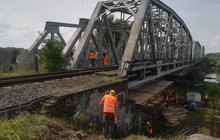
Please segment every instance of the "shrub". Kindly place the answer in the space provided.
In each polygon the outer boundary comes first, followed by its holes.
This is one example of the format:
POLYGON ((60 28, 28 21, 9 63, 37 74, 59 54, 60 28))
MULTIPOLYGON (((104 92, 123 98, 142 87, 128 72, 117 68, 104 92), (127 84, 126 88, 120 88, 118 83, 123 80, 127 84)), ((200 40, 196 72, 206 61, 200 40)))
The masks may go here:
POLYGON ((72 121, 75 126, 80 129, 82 128, 84 119, 84 115, 81 113, 77 112, 72 118, 72 121))

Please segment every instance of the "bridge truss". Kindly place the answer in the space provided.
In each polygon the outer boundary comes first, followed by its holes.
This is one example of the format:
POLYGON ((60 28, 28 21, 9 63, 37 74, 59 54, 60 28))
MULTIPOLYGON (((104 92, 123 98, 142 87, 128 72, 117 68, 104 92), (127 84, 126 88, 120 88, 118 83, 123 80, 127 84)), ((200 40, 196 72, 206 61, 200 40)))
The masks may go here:
POLYGON ((195 63, 198 62, 204 53, 204 47, 202 53, 200 48, 194 50, 192 37, 189 30, 182 19, 170 8, 160 1, 158 0, 119 0, 117 1, 107 1, 98 3, 83 33, 73 56, 74 64, 73 62, 73 67, 77 67, 83 64, 87 57, 85 51, 92 48, 87 45, 94 43, 95 49, 96 47, 98 65, 100 65, 100 59, 103 51, 107 49, 110 56, 110 65, 120 65, 119 72, 120 76, 129 78, 135 81, 129 85, 132 87, 145 82, 158 78, 170 73, 177 71, 195 63), (112 17, 116 18, 113 20, 110 18, 112 17))
POLYGON ((88 57, 89 51, 92 50, 96 53, 95 57, 97 67, 103 65, 102 58, 103 52, 107 52, 109 56, 109 65, 119 65, 119 69, 118 74, 122 77, 128 78, 130 82, 128 86, 133 87, 145 82, 162 77, 163 76, 182 69, 200 61, 204 55, 205 49, 197 42, 193 42, 193 40, 189 30, 182 19, 170 8, 159 0, 115 0, 111 1, 98 2, 92 15, 89 20, 83 20, 77 27, 77 29, 72 36, 64 49, 63 54, 67 57, 71 57, 72 62, 71 64, 72 68, 83 67, 89 67, 90 63, 88 57))

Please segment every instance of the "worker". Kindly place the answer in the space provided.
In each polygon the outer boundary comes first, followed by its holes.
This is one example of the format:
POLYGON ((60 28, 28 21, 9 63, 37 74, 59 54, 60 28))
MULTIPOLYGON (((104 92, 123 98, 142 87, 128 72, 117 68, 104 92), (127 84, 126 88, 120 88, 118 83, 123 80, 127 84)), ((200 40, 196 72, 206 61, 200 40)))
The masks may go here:
POLYGON ((176 104, 179 104, 179 93, 177 91, 175 98, 176 104))
POLYGON ((110 90, 109 94, 105 95, 102 99, 100 103, 103 107, 103 111, 104 127, 104 132, 103 130, 104 134, 103 135, 108 138, 111 137, 111 139, 114 135, 114 126, 116 122, 117 124, 116 108, 117 101, 116 94, 114 90, 110 90))
POLYGON ((91 63, 91 67, 94 67, 95 55, 94 51, 92 50, 90 50, 89 54, 89 58, 91 63))
POLYGON ((148 120, 147 122, 147 126, 146 124, 147 130, 147 135, 148 137, 152 137, 153 135, 153 129, 151 124, 148 120))
POLYGON ((204 98, 206 105, 208 105, 208 97, 209 99, 208 94, 206 91, 204 98))
POLYGON ((173 100, 172 93, 170 90, 169 95, 169 101, 173 100))
POLYGON ((104 52, 103 55, 103 62, 104 66, 107 66, 108 64, 108 54, 104 52))
POLYGON ((170 98, 169 99, 169 94, 167 92, 165 95, 166 105, 166 107, 168 107, 170 98))

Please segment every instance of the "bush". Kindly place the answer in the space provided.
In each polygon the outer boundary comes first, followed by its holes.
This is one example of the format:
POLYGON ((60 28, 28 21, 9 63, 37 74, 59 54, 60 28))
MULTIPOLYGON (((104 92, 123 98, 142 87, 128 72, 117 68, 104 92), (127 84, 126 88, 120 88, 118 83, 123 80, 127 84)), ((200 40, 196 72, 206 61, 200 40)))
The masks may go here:
POLYGON ((47 71, 51 72, 58 71, 62 69, 66 62, 64 57, 62 55, 62 51, 64 47, 62 43, 60 41, 56 40, 47 40, 45 45, 40 51, 40 57, 42 62, 41 62, 43 66, 47 71))
POLYGON ((74 125, 75 126, 80 129, 82 128, 84 119, 84 115, 81 113, 78 112, 72 117, 72 121, 74 125))

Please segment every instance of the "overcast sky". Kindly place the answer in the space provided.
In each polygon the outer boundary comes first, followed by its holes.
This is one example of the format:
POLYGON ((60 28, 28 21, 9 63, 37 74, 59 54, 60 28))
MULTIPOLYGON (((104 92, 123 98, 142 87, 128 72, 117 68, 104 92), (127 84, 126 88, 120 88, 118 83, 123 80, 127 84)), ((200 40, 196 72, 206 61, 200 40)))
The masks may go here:
MULTIPOLYGON (((42 32, 44 28, 46 21, 51 21, 73 23, 78 23, 78 19, 83 17, 88 18, 90 17, 93 11, 96 4, 99 0, 1 0, 0 9, 0 47, 16 47, 29 48, 38 36, 38 31, 42 32)), ((206 47, 206 53, 213 52, 220 52, 220 0, 161 0, 166 4, 174 10, 184 21, 190 30, 194 40, 198 40, 200 43, 206 47)), ((60 31, 64 34, 66 42, 74 31, 71 29, 64 29, 60 31)))

